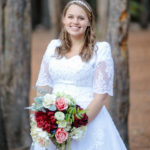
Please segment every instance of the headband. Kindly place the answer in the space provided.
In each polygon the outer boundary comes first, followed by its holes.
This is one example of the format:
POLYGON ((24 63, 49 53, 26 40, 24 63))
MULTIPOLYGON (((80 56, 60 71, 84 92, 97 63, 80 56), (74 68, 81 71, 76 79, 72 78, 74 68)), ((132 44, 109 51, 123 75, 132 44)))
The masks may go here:
POLYGON ((90 12, 91 10, 88 5, 84 2, 80 0, 73 0, 68 3, 70 4, 77 3, 82 5, 88 9, 90 12))

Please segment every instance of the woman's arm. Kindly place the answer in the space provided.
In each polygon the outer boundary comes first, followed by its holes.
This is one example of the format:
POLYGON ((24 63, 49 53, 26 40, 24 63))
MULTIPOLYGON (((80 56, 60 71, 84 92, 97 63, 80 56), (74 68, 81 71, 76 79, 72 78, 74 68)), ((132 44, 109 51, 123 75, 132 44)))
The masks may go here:
POLYGON ((94 94, 94 98, 88 106, 87 109, 88 109, 87 114, 89 118, 89 123, 93 120, 100 111, 102 107, 105 103, 106 101, 109 97, 110 96, 108 95, 113 96, 113 85, 114 69, 114 65, 111 53, 111 49, 109 43, 105 42, 98 42, 97 44, 98 48, 97 53, 96 65, 94 74, 93 89, 94 94), (106 94, 101 94, 101 93, 105 93, 106 94))
POLYGON ((87 113, 86 113, 88 117, 88 124, 95 118, 100 111, 102 107, 106 102, 108 100, 109 96, 108 94, 94 94, 94 98, 88 106, 87 109, 87 113))
POLYGON ((39 96, 43 96, 45 92, 46 93, 52 93, 52 88, 47 85, 48 86, 37 86, 36 89, 36 95, 39 96))

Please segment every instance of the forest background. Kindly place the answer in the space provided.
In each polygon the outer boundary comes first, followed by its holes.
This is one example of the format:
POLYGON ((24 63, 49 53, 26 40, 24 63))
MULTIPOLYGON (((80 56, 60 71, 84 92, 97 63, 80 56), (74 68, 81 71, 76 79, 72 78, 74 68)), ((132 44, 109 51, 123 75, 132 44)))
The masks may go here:
MULTIPOLYGON (((64 6, 70 0, 6 0, 8 1, 0 0, 0 150, 28 150, 31 143, 31 138, 29 134, 29 113, 23 109, 31 103, 35 94, 34 90, 31 88, 35 85, 42 57, 47 45, 51 39, 59 37, 59 33, 61 28, 60 19, 64 6)), ((96 31, 98 40, 107 40, 111 45, 115 66, 114 95, 110 100, 107 106, 118 129, 128 149, 135 150, 150 150, 150 128, 149 126, 150 120, 148 116, 150 112, 150 73, 149 69, 150 61, 150 30, 149 26, 150 16, 150 2, 146 0, 87 0, 91 5, 94 11, 96 18, 96 31)))

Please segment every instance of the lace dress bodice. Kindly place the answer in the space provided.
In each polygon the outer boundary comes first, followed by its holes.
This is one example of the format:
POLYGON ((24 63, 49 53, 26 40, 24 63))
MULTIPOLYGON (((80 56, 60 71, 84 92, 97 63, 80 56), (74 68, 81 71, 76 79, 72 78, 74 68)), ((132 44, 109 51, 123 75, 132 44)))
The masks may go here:
POLYGON ((61 42, 60 40, 52 40, 48 46, 43 58, 36 86, 45 86, 47 85, 54 89, 52 90, 55 92, 59 91, 63 91, 67 92, 73 96, 77 98, 82 96, 86 96, 92 97, 93 93, 95 93, 102 94, 107 93, 112 96, 113 94, 113 62, 111 54, 111 50, 109 44, 106 42, 97 42, 95 46, 94 53, 93 57, 87 62, 83 62, 80 56, 76 55, 68 59, 66 57, 62 57, 61 59, 56 58, 56 56, 55 51, 56 47, 60 46, 61 42))

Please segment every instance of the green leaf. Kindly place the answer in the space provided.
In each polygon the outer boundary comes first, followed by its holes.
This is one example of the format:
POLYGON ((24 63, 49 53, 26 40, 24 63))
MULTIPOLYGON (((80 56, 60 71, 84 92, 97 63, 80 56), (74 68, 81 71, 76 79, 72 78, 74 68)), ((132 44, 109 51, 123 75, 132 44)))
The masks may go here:
POLYGON ((76 114, 76 108, 74 106, 73 114, 76 114))
POLYGON ((74 115, 72 115, 72 122, 74 122, 74 115))
POLYGON ((82 119, 81 118, 77 113, 76 116, 78 119, 82 119))
POLYGON ((68 116, 69 121, 71 116, 69 113, 68 116))
POLYGON ((56 110, 56 106, 54 105, 50 105, 50 107, 48 109, 51 111, 55 111, 56 110))
POLYGON ((87 111, 86 110, 82 110, 78 113, 81 114, 85 114, 87 111))
POLYGON ((81 114, 78 114, 82 119, 83 117, 81 114))
POLYGON ((43 97, 35 97, 34 100, 36 103, 41 105, 43 101, 43 97))
POLYGON ((141 4, 135 1, 136 0, 131 0, 130 3, 130 11, 131 15, 136 17, 140 15, 140 13, 145 9, 140 5, 141 4))

